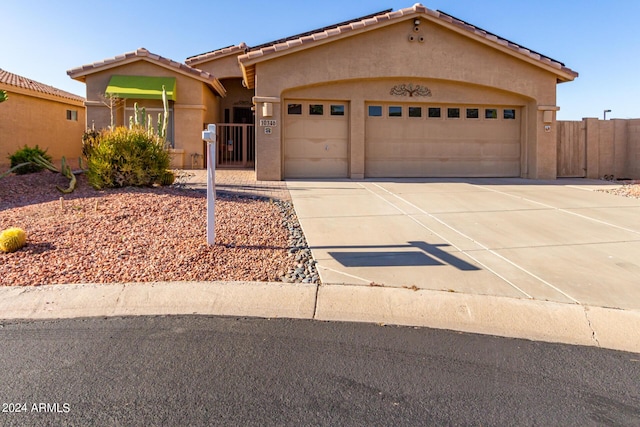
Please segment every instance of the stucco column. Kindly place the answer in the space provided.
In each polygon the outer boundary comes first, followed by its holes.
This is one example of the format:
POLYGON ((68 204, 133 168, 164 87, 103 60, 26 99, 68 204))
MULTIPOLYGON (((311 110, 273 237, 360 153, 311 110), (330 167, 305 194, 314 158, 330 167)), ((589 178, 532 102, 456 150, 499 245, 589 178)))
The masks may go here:
POLYGON ((539 105, 537 110, 536 130, 537 134, 536 149, 536 173, 534 178, 539 179, 557 179, 557 126, 555 114, 559 107, 551 105, 539 105))
POLYGON ((350 146, 350 179, 363 179, 365 171, 365 104, 364 99, 352 99, 350 106, 350 136, 349 140, 350 146))
POLYGON ((256 120, 255 127, 256 137, 255 142, 256 146, 255 148, 256 156, 255 160, 256 180, 279 181, 283 179, 282 162, 282 119, 281 102, 280 97, 270 97, 256 96, 252 98, 255 106, 255 116, 256 120))

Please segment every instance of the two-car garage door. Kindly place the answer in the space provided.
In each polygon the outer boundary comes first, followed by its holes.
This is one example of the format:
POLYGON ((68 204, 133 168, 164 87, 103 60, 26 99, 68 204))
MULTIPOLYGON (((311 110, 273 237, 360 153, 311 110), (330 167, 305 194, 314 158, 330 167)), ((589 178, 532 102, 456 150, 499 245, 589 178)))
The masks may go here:
MULTIPOLYGON (((520 176, 521 162, 521 109, 508 106, 493 106, 384 103, 367 103, 365 110, 364 172, 366 177, 515 177, 520 176)), ((345 178, 349 176, 349 120, 348 103, 343 101, 304 101, 290 100, 285 103, 284 134, 284 178, 345 178)))
POLYGON ((520 110, 511 107, 415 104, 387 104, 369 103, 366 111, 365 176, 371 177, 520 177, 520 110))

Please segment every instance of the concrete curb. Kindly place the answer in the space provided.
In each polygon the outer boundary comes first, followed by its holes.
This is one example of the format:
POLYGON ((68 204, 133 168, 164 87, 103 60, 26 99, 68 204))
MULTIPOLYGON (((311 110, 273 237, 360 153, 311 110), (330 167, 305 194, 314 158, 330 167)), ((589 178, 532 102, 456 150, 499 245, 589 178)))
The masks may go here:
POLYGON ((413 291, 409 289, 362 286, 324 285, 319 287, 316 320, 352 321, 369 322, 426 327, 541 341, 593 346, 640 353, 640 311, 622 310, 534 300, 515 299, 506 297, 464 294, 425 290, 413 291))
POLYGON ((47 319, 147 315, 216 315, 306 319, 378 323, 435 328, 516 338, 590 346, 640 353, 640 311, 615 309, 493 296, 460 294, 438 291, 336 284, 326 285, 249 282, 161 282, 151 283, 54 285, 35 287, 0 287, 0 319, 8 320, 29 319, 47 319))
POLYGON ((312 318, 315 304, 316 292, 316 285, 249 282, 160 282, 154 283, 55 285, 35 287, 0 288, 0 319, 42 319, 104 316, 194 314, 207 315, 233 315, 263 317, 312 318))

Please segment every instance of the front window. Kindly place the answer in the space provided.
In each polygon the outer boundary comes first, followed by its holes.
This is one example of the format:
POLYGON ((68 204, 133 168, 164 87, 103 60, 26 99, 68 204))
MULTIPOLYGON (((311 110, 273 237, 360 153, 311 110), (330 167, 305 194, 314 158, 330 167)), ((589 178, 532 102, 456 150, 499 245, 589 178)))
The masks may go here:
POLYGON ((78 121, 78 111, 76 110, 66 110, 66 119, 72 121, 78 121))

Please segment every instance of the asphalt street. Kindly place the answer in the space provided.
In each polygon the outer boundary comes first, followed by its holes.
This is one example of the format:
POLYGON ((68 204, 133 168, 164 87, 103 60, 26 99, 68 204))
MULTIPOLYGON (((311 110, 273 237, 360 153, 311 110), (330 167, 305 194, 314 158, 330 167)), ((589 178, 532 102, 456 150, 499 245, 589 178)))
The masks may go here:
POLYGON ((419 328, 303 320, 186 316, 164 316, 156 317, 125 317, 57 320, 4 321, 0 326, 0 391, 2 410, 0 426, 60 425, 144 426, 268 425, 640 425, 640 356, 634 353, 419 328))

